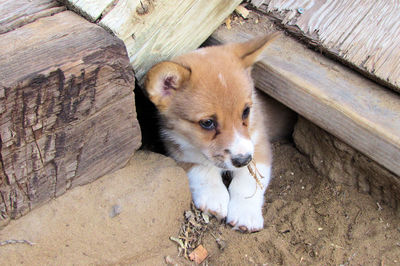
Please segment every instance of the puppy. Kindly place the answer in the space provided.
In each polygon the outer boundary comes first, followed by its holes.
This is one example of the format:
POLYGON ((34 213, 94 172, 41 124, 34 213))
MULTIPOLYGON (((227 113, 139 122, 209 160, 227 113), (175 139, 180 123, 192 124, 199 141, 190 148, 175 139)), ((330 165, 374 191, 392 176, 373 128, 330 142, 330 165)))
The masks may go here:
POLYGON ((221 219, 225 218, 228 223, 238 230, 252 232, 261 230, 263 226, 262 206, 264 202, 264 193, 270 180, 272 156, 267 132, 268 114, 262 113, 258 96, 255 90, 251 76, 251 69, 261 53, 278 34, 262 37, 247 42, 202 48, 167 61, 156 64, 146 75, 145 86, 148 95, 159 111, 162 123, 161 133, 169 154, 178 162, 191 163, 187 173, 193 200, 196 207, 221 219), (232 180, 227 190, 220 176, 227 171, 231 172, 232 180), (251 162, 258 177, 258 183, 247 167, 251 162))

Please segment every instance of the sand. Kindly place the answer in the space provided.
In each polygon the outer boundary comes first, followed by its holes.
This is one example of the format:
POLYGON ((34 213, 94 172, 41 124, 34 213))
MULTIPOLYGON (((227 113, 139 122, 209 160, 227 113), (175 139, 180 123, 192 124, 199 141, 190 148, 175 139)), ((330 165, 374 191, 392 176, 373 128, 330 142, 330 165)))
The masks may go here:
MULTIPOLYGON (((86 265, 90 264, 109 265, 159 265, 166 264, 165 256, 170 263, 191 264, 188 260, 178 256, 177 244, 169 239, 170 236, 178 236, 181 225, 185 223, 184 212, 190 209, 190 195, 184 171, 169 158, 155 153, 139 151, 125 168, 111 175, 106 176, 92 183, 73 190, 11 223, 0 232, 0 241, 12 239, 26 240, 36 243, 31 246, 25 242, 0 246, 0 265, 28 264, 33 265, 86 265)), ((400 219, 390 207, 377 204, 369 195, 360 193, 352 188, 331 183, 312 168, 308 160, 290 143, 274 145, 274 178, 266 193, 266 202, 264 207, 265 229, 249 235, 234 231, 230 227, 211 218, 200 241, 210 254, 203 264, 216 265, 396 265, 400 265, 400 219), (217 243, 216 238, 224 242, 223 249, 217 243)))
POLYGON ((301 154, 290 144, 274 145, 274 178, 266 193, 266 203, 264 207, 265 230, 252 234, 243 234, 232 231, 228 226, 220 225, 213 230, 213 236, 217 235, 227 242, 227 247, 223 250, 219 249, 214 237, 210 234, 205 237, 204 244, 212 256, 208 259, 209 265, 341 265, 400 265, 400 219, 390 207, 379 205, 367 194, 362 194, 353 188, 336 185, 328 182, 328 179, 317 174, 310 164, 307 158, 301 154))
POLYGON ((173 160, 162 155, 148 152, 139 151, 133 157, 126 167, 110 175, 105 176, 90 184, 73 189, 62 196, 31 212, 17 220, 13 221, 0 232, 0 241, 12 239, 27 240, 36 244, 32 246, 25 244, 13 244, 0 246, 0 265, 17 265, 21 264, 36 265, 52 265, 125 264, 131 262, 151 265, 158 264, 164 260, 164 253, 175 252, 176 248, 169 240, 169 236, 175 233, 181 224, 183 211, 190 206, 190 196, 186 174, 173 160))

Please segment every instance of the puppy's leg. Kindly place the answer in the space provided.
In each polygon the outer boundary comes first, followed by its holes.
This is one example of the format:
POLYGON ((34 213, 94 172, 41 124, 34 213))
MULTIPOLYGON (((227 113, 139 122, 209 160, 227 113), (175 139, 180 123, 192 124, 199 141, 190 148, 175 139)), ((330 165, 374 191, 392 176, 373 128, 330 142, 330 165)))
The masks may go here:
POLYGON ((262 206, 264 202, 264 193, 269 182, 270 178, 271 166, 266 164, 258 163, 256 166, 263 178, 258 177, 263 186, 262 190, 256 182, 253 176, 251 175, 246 167, 241 168, 233 173, 233 179, 229 187, 230 199, 228 207, 227 223, 231 224, 235 229, 252 232, 261 230, 263 226, 262 206))
POLYGON ((229 194, 225 186, 222 181, 221 170, 216 167, 212 165, 195 165, 188 171, 189 183, 192 196, 195 206, 205 212, 214 215, 219 219, 223 219, 227 216, 227 212, 229 200, 229 194))

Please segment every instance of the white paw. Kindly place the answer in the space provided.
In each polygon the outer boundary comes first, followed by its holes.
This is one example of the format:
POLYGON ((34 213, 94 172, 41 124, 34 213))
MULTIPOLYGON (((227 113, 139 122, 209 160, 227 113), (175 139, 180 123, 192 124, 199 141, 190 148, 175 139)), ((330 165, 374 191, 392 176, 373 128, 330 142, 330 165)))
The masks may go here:
POLYGON ((215 216, 219 219, 224 219, 227 215, 228 204, 230 197, 227 189, 223 183, 219 169, 212 165, 204 166, 206 165, 198 165, 193 167, 188 171, 189 183, 192 196, 195 206, 199 209, 207 213, 211 214, 215 216))
POLYGON ((262 214, 262 205, 250 199, 240 199, 236 198, 231 200, 228 206, 227 223, 233 226, 233 229, 238 230, 245 232, 254 232, 259 231, 263 228, 264 220, 262 214))
POLYGON ((222 219, 226 217, 228 212, 229 194, 226 188, 218 186, 219 187, 200 187, 196 189, 192 190, 192 196, 194 203, 196 207, 204 212, 215 216, 219 219, 222 219))
POLYGON ((262 208, 264 201, 264 194, 265 190, 268 185, 270 177, 270 171, 271 167, 263 164, 257 164, 258 172, 260 170, 262 178, 259 180, 263 186, 261 187, 257 184, 254 177, 249 172, 247 168, 242 168, 234 172, 234 176, 229 188, 230 196, 231 198, 228 207, 227 223, 231 224, 234 229, 249 232, 253 232, 261 230, 263 228, 264 220, 262 214, 262 208))

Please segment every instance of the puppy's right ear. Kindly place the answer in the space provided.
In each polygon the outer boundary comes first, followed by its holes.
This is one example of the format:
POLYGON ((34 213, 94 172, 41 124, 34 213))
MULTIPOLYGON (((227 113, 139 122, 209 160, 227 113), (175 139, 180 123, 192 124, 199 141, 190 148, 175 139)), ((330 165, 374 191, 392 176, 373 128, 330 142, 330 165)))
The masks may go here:
POLYGON ((157 64, 150 69, 146 76, 145 85, 146 90, 148 95, 150 99, 156 106, 160 111, 164 111, 169 105, 173 96, 177 90, 181 89, 190 78, 191 73, 190 69, 181 65, 180 64, 168 61, 166 61, 157 64))

